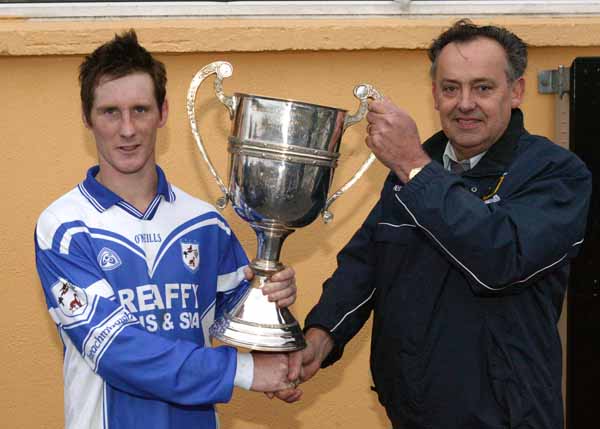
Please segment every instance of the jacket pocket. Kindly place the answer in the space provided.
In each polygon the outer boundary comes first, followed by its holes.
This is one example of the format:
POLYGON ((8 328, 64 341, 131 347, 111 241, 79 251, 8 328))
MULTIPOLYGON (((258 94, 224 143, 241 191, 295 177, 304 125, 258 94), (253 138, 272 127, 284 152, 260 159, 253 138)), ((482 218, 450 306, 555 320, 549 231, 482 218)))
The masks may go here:
POLYGON ((417 225, 406 223, 395 223, 382 221, 377 224, 374 237, 375 242, 384 243, 390 243, 402 246, 410 244, 414 239, 418 229, 417 225))
POLYGON ((411 249, 418 245, 419 236, 419 231, 414 225, 406 224, 394 224, 381 222, 377 225, 374 236, 376 259, 376 283, 378 288, 383 289, 397 282, 396 279, 400 276, 409 274, 414 269, 411 265, 412 258, 411 249))

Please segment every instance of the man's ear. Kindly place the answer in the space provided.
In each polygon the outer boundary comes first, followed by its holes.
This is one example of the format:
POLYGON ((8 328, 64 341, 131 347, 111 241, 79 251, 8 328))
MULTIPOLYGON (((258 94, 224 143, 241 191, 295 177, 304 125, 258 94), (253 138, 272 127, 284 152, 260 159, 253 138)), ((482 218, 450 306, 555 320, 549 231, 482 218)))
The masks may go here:
POLYGON ((168 100, 166 96, 165 98, 162 105, 160 109, 160 121, 158 127, 161 128, 166 124, 168 116, 169 109, 168 100))
POLYGON ((434 102, 434 108, 437 110, 439 110, 439 105, 438 100, 436 96, 436 88, 437 88, 436 84, 434 80, 432 80, 432 94, 434 102))
POLYGON ((512 83, 511 94, 511 108, 515 109, 520 106, 523 100, 525 91, 525 81, 524 77, 520 77, 512 83))

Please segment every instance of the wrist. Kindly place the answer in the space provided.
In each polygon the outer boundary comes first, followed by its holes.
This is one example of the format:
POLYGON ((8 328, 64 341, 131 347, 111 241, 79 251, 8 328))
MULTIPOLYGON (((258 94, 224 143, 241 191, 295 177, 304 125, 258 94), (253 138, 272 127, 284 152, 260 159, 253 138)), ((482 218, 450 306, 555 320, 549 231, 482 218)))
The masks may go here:
POLYGON ((422 159, 411 162, 403 172, 403 175, 397 175, 404 183, 407 183, 420 173, 422 169, 426 166, 432 160, 428 158, 426 159, 422 159))
POLYGON ((333 349, 334 345, 334 341, 330 334, 326 330, 319 328, 315 327, 309 329, 306 333, 306 341, 314 347, 315 351, 320 363, 324 361, 329 354, 333 349))

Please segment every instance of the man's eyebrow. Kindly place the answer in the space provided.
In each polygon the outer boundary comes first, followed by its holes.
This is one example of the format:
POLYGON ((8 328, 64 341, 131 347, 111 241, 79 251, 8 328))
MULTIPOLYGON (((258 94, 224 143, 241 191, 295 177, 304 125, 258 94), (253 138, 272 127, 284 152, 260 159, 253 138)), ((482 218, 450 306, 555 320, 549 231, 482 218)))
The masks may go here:
POLYGON ((494 83, 495 81, 495 80, 488 78, 477 78, 472 81, 474 83, 494 83))
MULTIPOLYGON (((472 83, 470 84, 477 83, 492 83, 496 82, 492 79, 488 78, 481 77, 483 78, 476 78, 468 81, 467 83, 472 83)), ((455 83, 459 84, 463 82, 458 79, 446 78, 441 79, 441 83, 455 83)))
POLYGON ((102 105, 97 105, 95 108, 95 110, 99 110, 116 109, 117 107, 117 106, 113 104, 100 104, 102 105))

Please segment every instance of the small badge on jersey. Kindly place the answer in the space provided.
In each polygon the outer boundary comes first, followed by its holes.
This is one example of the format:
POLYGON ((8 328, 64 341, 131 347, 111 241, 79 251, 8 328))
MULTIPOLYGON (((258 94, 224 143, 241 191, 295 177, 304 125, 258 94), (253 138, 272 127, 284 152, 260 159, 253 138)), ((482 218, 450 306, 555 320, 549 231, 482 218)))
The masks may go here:
POLYGON ((181 252, 182 259, 187 269, 192 272, 196 272, 199 266, 200 262, 199 249, 199 245, 197 242, 180 240, 180 242, 182 253, 181 252))
POLYGON ((84 290, 64 279, 61 279, 53 285, 51 289, 54 296, 59 305, 60 308, 65 315, 73 317, 82 314, 85 310, 88 303, 88 298, 84 290))
POLYGON ((122 261, 118 255, 115 251, 109 248, 104 247, 100 251, 97 257, 98 264, 99 264, 102 270, 107 271, 113 270, 117 268, 122 265, 122 261))

